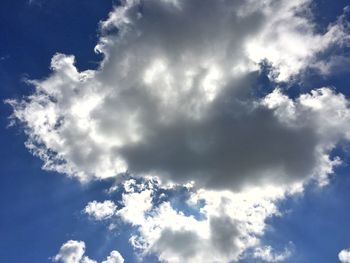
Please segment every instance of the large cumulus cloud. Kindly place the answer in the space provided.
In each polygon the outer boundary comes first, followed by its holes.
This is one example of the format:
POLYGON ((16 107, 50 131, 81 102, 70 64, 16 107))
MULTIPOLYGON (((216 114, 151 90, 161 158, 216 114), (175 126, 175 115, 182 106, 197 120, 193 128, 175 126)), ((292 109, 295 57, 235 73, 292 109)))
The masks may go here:
MULTIPOLYGON (((343 15, 322 31, 313 22, 309 0, 282 1, 236 0, 126 0, 109 14, 108 19, 100 24, 100 39, 95 50, 104 54, 104 58, 97 70, 78 71, 72 55, 56 54, 51 61, 52 74, 44 79, 30 81, 36 92, 20 101, 8 100, 14 110, 13 117, 22 123, 28 138, 26 146, 44 161, 44 168, 66 174, 84 182, 118 176, 125 173, 135 177, 136 181, 125 183, 123 198, 117 205, 110 200, 103 202, 90 202, 84 210, 90 217, 99 220, 112 220, 116 217, 136 228, 138 232, 130 238, 130 243, 144 255, 155 253, 162 262, 226 262, 239 260, 247 249, 255 249, 254 257, 277 263, 291 255, 288 249, 279 254, 268 246, 261 246, 259 239, 265 231, 267 217, 280 214, 275 204, 289 193, 301 192, 303 183, 315 178, 322 186, 341 160, 331 155, 337 144, 350 139, 350 118, 349 99, 330 87, 317 87, 309 92, 291 97, 278 85, 297 78, 311 68, 325 74, 331 74, 332 61, 339 61, 339 54, 331 55, 334 47, 347 45, 349 38, 349 24, 343 15), (133 183, 144 176, 157 176, 161 181, 182 185, 190 182, 195 188, 188 191, 191 195, 188 201, 202 218, 186 214, 166 200, 157 200, 157 191, 167 191, 151 183, 140 186, 133 183), (271 66, 268 78, 275 87, 269 94, 259 96, 259 75, 265 62, 271 66)), ((85 249, 85 244, 71 241, 62 247, 55 260, 81 262, 85 249)), ((114 253, 105 262, 113 261, 120 254, 114 253)))
POLYGON ((259 62, 266 58, 274 67, 274 81, 287 80, 302 69, 311 66, 316 54, 347 37, 343 24, 333 24, 324 35, 317 34, 307 17, 297 14, 307 8, 308 1, 281 2, 239 1, 150 1, 127 1, 111 13, 108 20, 101 23, 102 36, 96 48, 106 56, 98 70, 79 72, 74 65, 74 57, 58 54, 52 59, 53 74, 44 80, 31 81, 36 87, 36 92, 24 101, 12 101, 15 116, 25 123, 28 136, 27 147, 43 159, 45 168, 76 176, 83 181, 114 176, 127 171, 136 174, 155 174, 165 179, 181 183, 194 180, 201 186, 219 188, 225 187, 238 188, 251 182, 273 182, 281 183, 302 179, 315 173, 321 164, 330 166, 332 161, 324 158, 338 141, 349 136, 345 133, 339 132, 330 139, 327 133, 348 121, 348 102, 343 96, 326 89, 321 90, 311 95, 304 95, 295 101, 283 97, 284 103, 272 105, 268 101, 276 92, 259 101, 251 95, 256 83, 259 62), (344 113, 334 123, 324 122, 321 117, 329 111, 344 113), (341 103, 326 106, 321 100, 326 96, 331 100, 340 99, 341 103), (306 105, 303 100, 310 98, 320 105, 316 108, 306 105), (287 117, 278 113, 285 110, 287 104, 294 110, 287 117), (110 33, 115 28, 119 29, 117 34, 110 33), (298 53, 293 47, 298 44, 298 53), (316 118, 311 121, 301 120, 316 118))
POLYGON ((96 49, 106 55, 98 70, 79 72, 74 65, 74 57, 58 54, 53 57, 51 65, 53 72, 47 79, 32 81, 37 91, 23 101, 10 101, 14 108, 14 116, 24 123, 28 136, 27 147, 44 160, 44 168, 78 177, 81 181, 115 176, 126 171, 137 175, 154 174, 164 179, 179 183, 194 181, 200 186, 212 188, 240 188, 251 183, 274 183, 282 184, 299 181, 323 170, 331 171, 331 166, 337 162, 328 158, 328 154, 339 140, 347 139, 348 103, 344 97, 328 89, 322 89, 311 94, 292 100, 275 92, 262 99, 254 97, 260 61, 267 60, 272 66, 271 79, 276 82, 288 80, 307 67, 314 67, 317 63, 317 54, 336 44, 342 44, 348 37, 344 21, 330 25, 324 34, 317 33, 309 17, 300 14, 307 13, 309 0, 287 1, 156 1, 126 1, 109 14, 109 18, 101 24, 101 37, 96 49), (322 116, 332 116, 335 112, 337 117, 332 121, 324 121, 322 116), (306 100, 315 102, 318 106, 308 105, 306 100), (325 104, 323 100, 339 102, 325 104), (275 103, 274 99, 284 103, 275 103))

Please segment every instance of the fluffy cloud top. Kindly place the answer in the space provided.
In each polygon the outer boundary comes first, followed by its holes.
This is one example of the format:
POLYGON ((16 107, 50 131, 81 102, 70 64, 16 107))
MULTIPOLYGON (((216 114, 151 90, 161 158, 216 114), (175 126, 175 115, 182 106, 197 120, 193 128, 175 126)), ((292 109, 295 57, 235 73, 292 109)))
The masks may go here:
POLYGON ((88 257, 84 256, 85 252, 85 243, 82 241, 69 240, 64 244, 60 248, 59 252, 53 259, 54 262, 69 263, 97 263, 97 262, 88 258, 88 257))
POLYGON ((118 251, 114 250, 115 251, 112 251, 105 261, 100 262, 102 263, 124 263, 124 259, 118 251))
POLYGON ((338 255, 338 260, 339 258, 340 262, 345 263, 350 263, 350 249, 345 249, 341 251, 340 251, 338 255))
MULTIPOLYGON (((54 262, 69 263, 97 263, 97 261, 93 260, 86 256, 84 256, 85 252, 85 242, 81 241, 70 240, 68 241, 62 245, 58 253, 53 259, 54 262)), ((124 262, 124 258, 122 257, 118 251, 115 250, 110 253, 111 254, 107 257, 108 258, 100 263, 122 263, 124 262)))
POLYGON ((88 203, 86 207, 84 209, 84 213, 85 213, 91 216, 95 219, 97 220, 101 220, 109 218, 114 215, 115 211, 116 211, 117 207, 114 202, 113 202, 109 200, 105 200, 104 202, 99 202, 95 201, 88 203))

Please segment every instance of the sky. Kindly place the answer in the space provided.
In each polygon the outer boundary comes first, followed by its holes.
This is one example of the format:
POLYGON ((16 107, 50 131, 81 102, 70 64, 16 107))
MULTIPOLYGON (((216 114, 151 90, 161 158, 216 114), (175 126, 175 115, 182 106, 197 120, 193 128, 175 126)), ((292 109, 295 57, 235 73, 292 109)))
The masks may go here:
POLYGON ((309 263, 350 262, 350 179, 349 175, 350 107, 349 77, 350 53, 350 6, 348 1, 304 0, 185 0, 125 0, 121 1, 93 0, 21 0, 15 1, 3 0, 0 10, 0 172, 0 262, 123 263, 144 262, 187 263, 276 262, 309 263))

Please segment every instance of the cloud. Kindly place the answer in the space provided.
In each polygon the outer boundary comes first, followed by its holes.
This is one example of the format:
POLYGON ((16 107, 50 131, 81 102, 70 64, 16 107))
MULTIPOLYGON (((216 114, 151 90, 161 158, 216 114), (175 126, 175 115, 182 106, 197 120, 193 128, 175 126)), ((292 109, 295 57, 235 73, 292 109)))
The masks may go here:
POLYGON ((338 260, 339 258, 340 262, 345 263, 349 263, 350 261, 350 249, 345 249, 341 251, 340 251, 338 255, 338 260))
POLYGON ((85 256, 84 257, 85 251, 85 243, 82 241, 69 240, 64 244, 61 247, 58 254, 54 257, 53 256, 53 261, 55 262, 70 263, 97 263, 96 261, 92 260, 85 256))
POLYGON ((291 256, 292 253, 290 249, 286 248, 285 249, 282 253, 278 253, 274 252, 272 247, 270 246, 265 246, 263 247, 259 247, 255 249, 254 254, 254 258, 260 259, 266 262, 282 262, 284 261, 291 256))
MULTIPOLYGON (((85 182, 119 176, 126 173, 134 179, 124 183, 124 192, 120 207, 111 201, 88 203, 83 212, 98 220, 117 217, 137 230, 129 241, 141 255, 155 254, 160 261, 172 263, 183 262, 229 262, 239 260, 247 249, 255 249, 256 256, 264 260, 277 261, 288 254, 277 254, 269 247, 260 244, 260 238, 265 232, 267 218, 278 215, 277 202, 290 194, 301 192, 304 184, 314 179, 323 186, 341 160, 331 154, 340 142, 350 140, 350 111, 348 98, 331 87, 322 87, 291 97, 278 85, 297 79, 311 67, 327 74, 342 58, 337 54, 324 61, 324 54, 345 45, 349 39, 348 24, 341 16, 320 33, 312 18, 309 0, 282 1, 168 0, 125 0, 110 13, 108 19, 100 23, 100 38, 95 50, 105 56, 97 70, 78 71, 73 55, 56 54, 51 61, 52 74, 43 79, 30 81, 36 92, 22 100, 7 100, 14 108, 13 118, 22 123, 28 138, 25 146, 44 162, 43 168, 65 174, 85 182), (260 97, 259 79, 263 62, 271 66, 269 77, 274 90, 260 97), (185 184, 186 192, 186 209, 179 208, 167 198, 161 199, 157 192, 178 194, 185 184), (151 177, 159 179, 160 183, 147 179, 151 177), (140 177, 146 181, 140 185, 140 177)), ((54 260, 71 263, 90 259, 83 257, 86 245, 80 241, 67 241, 54 260)), ((118 258, 118 253, 112 253, 105 262, 118 258)))
MULTIPOLYGON (((62 245, 58 253, 53 259, 54 262, 69 263, 97 263, 97 261, 93 260, 86 256, 84 256, 85 252, 85 241, 80 241, 70 240, 68 241, 62 245)), ((123 263, 124 259, 118 251, 114 250, 113 250, 107 258, 107 259, 101 262, 102 263, 123 263)))
POLYGON ((334 162, 328 156, 333 147, 342 139, 347 139, 346 126, 348 111, 347 100, 341 95, 324 88, 311 94, 305 94, 294 100, 281 95, 286 104, 271 104, 278 94, 277 90, 262 100, 253 96, 257 83, 260 61, 266 60, 273 65, 273 81, 288 80, 305 68, 312 66, 317 54, 331 45, 342 42, 347 36, 339 23, 331 24, 325 34, 315 33, 314 25, 307 16, 300 15, 301 11, 309 10, 309 0, 288 1, 206 1, 199 4, 197 0, 180 1, 125 1, 123 5, 115 8, 101 25, 102 36, 96 48, 106 56, 99 69, 79 72, 74 63, 74 57, 61 54, 54 55, 51 65, 53 72, 47 79, 30 81, 36 88, 36 92, 22 101, 8 101, 14 108, 14 116, 24 124, 28 139, 26 146, 44 161, 44 168, 77 177, 82 181, 112 177, 125 172, 140 176, 155 174, 164 180, 179 183, 194 181, 201 187, 220 189, 224 188, 239 189, 247 185, 271 183, 284 184, 304 179, 314 173, 323 164, 331 172, 334 162), (344 112, 332 122, 321 117, 306 123, 298 119, 308 120, 318 116, 330 116, 334 112, 344 112), (346 129, 331 138, 325 133, 338 126, 346 129), (342 103, 327 105, 321 101, 325 97, 330 100, 340 99, 342 103), (304 104, 306 97, 321 105, 317 108, 304 104), (280 114, 289 104, 292 112, 280 114), (109 33, 118 27, 118 34, 109 33))
POLYGON ((112 251, 105 261, 100 262, 102 263, 123 263, 124 261, 124 259, 118 251, 114 250, 115 251, 112 251))
POLYGON ((105 200, 104 202, 99 202, 95 201, 89 202, 85 208, 84 208, 83 212, 94 218, 96 220, 102 220, 107 219, 113 216, 117 208, 117 207, 114 202, 113 202, 109 200, 105 200))
MULTIPOLYGON (((251 188, 243 192, 235 193, 229 191, 197 190, 191 187, 177 186, 165 187, 153 179, 140 181, 132 179, 124 183, 124 191, 120 207, 114 216, 135 229, 129 241, 139 255, 141 262, 144 256, 152 254, 156 255, 161 262, 173 263, 182 262, 201 262, 205 263, 218 262, 235 262, 244 256, 246 249, 260 247, 260 238, 265 232, 267 218, 280 215, 276 205, 277 201, 283 199, 288 191, 285 189, 273 187, 265 188, 251 188), (182 201, 174 202, 172 197, 179 197, 182 201)), ((280 254, 274 253, 270 255, 277 259, 288 252, 280 254)))

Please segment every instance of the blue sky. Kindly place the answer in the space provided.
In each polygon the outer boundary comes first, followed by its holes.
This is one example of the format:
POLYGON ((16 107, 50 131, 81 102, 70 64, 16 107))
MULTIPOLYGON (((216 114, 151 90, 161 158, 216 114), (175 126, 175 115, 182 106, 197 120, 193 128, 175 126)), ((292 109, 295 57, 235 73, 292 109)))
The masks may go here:
MULTIPOLYGON (((138 229, 146 226, 137 223, 121 212, 106 220, 96 220, 93 213, 89 215, 83 210, 89 202, 111 200, 116 203, 119 209, 128 205, 122 201, 122 194, 129 195, 120 176, 105 178, 94 168, 81 177, 73 174, 74 179, 61 173, 57 167, 48 171, 42 169, 43 161, 32 155, 24 145, 28 138, 24 131, 27 127, 25 121, 9 127, 13 107, 5 103, 0 103, 0 138, 1 142, 0 159, 1 174, 0 179, 1 194, 0 227, 0 262, 51 262, 63 244, 69 240, 81 240, 85 242, 87 256, 99 262, 105 260, 112 250, 118 250, 126 262, 173 262, 170 256, 185 258, 183 262, 196 262, 180 253, 183 248, 178 246, 180 256, 168 247, 158 243, 140 259, 140 249, 133 247, 129 240, 130 236, 139 235, 138 229), (115 191, 107 194, 109 188, 116 185, 120 187, 115 191), (167 254, 161 254, 165 251, 172 251, 167 254), (115 223, 115 229, 109 229, 115 223), (90 180, 90 175, 97 177, 90 180)), ((51 75, 50 62, 56 52, 75 56, 75 66, 81 71, 89 69, 97 71, 104 56, 93 51, 102 34, 113 44, 105 48, 104 54, 115 56, 115 61, 122 57, 118 52, 132 54, 133 50, 120 45, 115 51, 114 47, 119 45, 112 27, 101 32, 98 21, 105 21, 113 7, 119 5, 118 1, 79 0, 75 1, 62 0, 10 1, 4 0, 0 9, 0 32, 2 36, 0 44, 0 98, 2 102, 8 99, 19 100, 35 92, 35 86, 26 84, 25 79, 45 79, 51 75)), ((268 262, 262 258, 252 256, 256 247, 271 246, 277 254, 288 247, 292 254, 281 262, 339 262, 337 253, 350 247, 350 207, 349 148, 347 138, 340 138, 329 156, 341 156, 343 163, 335 168, 327 185, 321 187, 315 182, 306 180, 308 175, 281 179, 281 185, 301 178, 307 182, 303 192, 271 201, 282 212, 281 217, 272 211, 264 221, 265 227, 262 235, 257 235, 260 243, 241 252, 238 260, 234 253, 216 260, 239 262, 268 262)), ((168 172, 168 176, 160 177, 165 180, 169 178, 180 186, 170 189, 161 186, 152 188, 154 209, 165 200, 170 202, 174 211, 182 211, 186 216, 193 215, 199 222, 214 215, 198 212, 205 205, 199 201, 193 208, 185 201, 197 190, 187 190, 181 186, 185 180, 201 182, 202 178, 190 172, 196 169, 212 171, 210 167, 197 165, 193 168, 191 163, 197 161, 196 156, 182 167, 176 167, 177 162, 168 165, 169 159, 159 157, 161 161, 146 158, 148 154, 156 156, 168 146, 160 137, 165 134, 159 132, 159 148, 145 144, 145 150, 126 149, 123 153, 140 184, 146 184, 138 175, 153 169, 168 172), (165 193, 165 199, 161 199, 160 193, 165 193)), ((302 68, 289 79, 268 78, 266 71, 260 71, 257 80, 250 81, 263 92, 261 97, 268 95, 278 86, 292 99, 319 87, 329 87, 349 98, 349 45, 327 47, 317 54, 318 61, 329 61, 333 54, 345 58, 343 64, 336 64, 328 75, 314 69, 302 68)), ((318 0, 310 4, 314 16, 312 21, 320 32, 326 31, 329 24, 334 22, 350 2, 343 0, 334 2, 318 0)), ((171 33, 162 33, 162 22, 166 31, 169 25, 165 9, 154 5, 151 13, 146 4, 138 8, 146 15, 149 11, 148 22, 157 21, 156 26, 147 28, 147 23, 135 24, 153 37, 158 36, 168 43, 174 43, 173 50, 183 50, 171 33)), ((247 180, 239 178, 231 179, 219 172, 215 180, 224 182, 212 183, 210 174, 207 182, 199 186, 211 190, 226 184, 231 191, 239 191, 241 185, 255 186, 259 180, 273 182, 271 177, 262 178, 247 174, 247 180)), ((126 43, 135 47, 135 57, 152 49, 126 37, 126 43)), ((118 85, 109 73, 117 63, 111 59, 104 68, 106 83, 118 85)), ((205 36, 206 28, 213 29, 208 25, 202 25, 199 17, 198 28, 205 36)), ((115 113, 107 110, 92 116, 103 116, 115 113)), ((77 169, 85 172, 86 163, 82 163, 77 169)), ((113 109, 117 111, 125 110, 129 115, 130 107, 113 109)), ((175 69, 167 68, 171 72, 178 72, 181 67, 177 65, 175 69)), ((180 154, 169 153, 171 161, 180 154)), ((136 104, 143 105, 135 92, 136 104)), ((196 22, 197 16, 183 20, 196 22)), ((158 42, 154 42, 156 47, 167 49, 158 42)), ((195 45, 196 40, 180 43, 195 45)), ((161 212, 157 210, 148 210, 153 215, 161 212)), ((349 13, 345 13, 343 19, 349 21, 349 13)), ((234 154, 226 149, 218 153, 234 154)), ((138 193, 144 192, 138 186, 134 187, 138 193)), ((153 127, 142 124, 147 131, 153 127)), ((230 164, 217 161, 231 169, 230 164)), ((293 72, 287 61, 287 71, 293 72)), ((67 157, 68 162, 79 162, 67 157)), ((161 242, 172 242, 164 237, 161 242)), ((203 127, 208 127, 209 123, 202 123, 203 127)), ((251 164, 261 165, 258 160, 251 164)), ((153 43, 145 37, 144 42, 153 43)), ((292 166, 291 171, 300 171, 292 166)), ((211 74, 209 67, 205 74, 211 74)), ((125 103, 131 103, 126 96, 125 103)), ((63 79, 67 86, 70 81, 63 79)), ((306 64, 312 62, 302 60, 306 64)), ((245 124, 242 119, 238 123, 245 124)), ((296 160, 298 167, 302 165, 296 160)), ((241 174, 246 170, 238 170, 241 174)), ((204 246, 196 249, 204 250, 204 246)), ((61 261, 67 263, 76 261, 61 261)))

